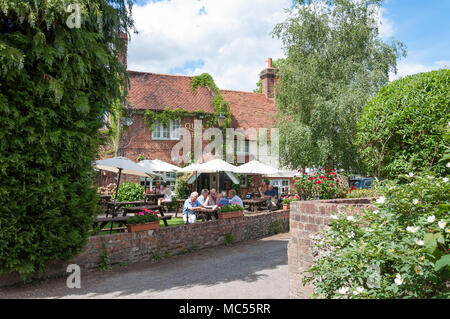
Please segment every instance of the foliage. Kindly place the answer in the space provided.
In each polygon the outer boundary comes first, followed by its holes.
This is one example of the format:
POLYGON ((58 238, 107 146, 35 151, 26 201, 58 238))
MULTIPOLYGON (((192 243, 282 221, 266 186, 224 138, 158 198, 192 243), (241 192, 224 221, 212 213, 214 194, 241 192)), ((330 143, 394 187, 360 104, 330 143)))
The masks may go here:
POLYGON ((347 198, 370 198, 379 197, 380 195, 378 189, 375 187, 373 187, 369 189, 349 189, 347 194, 346 192, 347 198))
POLYGON ((147 110, 144 112, 144 116, 147 122, 150 129, 152 130, 155 123, 158 122, 162 123, 165 126, 169 125, 170 121, 175 121, 187 117, 193 117, 197 118, 202 115, 206 120, 206 125, 209 126, 215 123, 216 119, 213 115, 205 111, 190 111, 179 109, 170 109, 166 108, 165 110, 159 111, 147 110))
POLYGON ((176 180, 175 183, 175 187, 174 191, 176 198, 183 199, 188 197, 189 195, 189 184, 188 186, 189 173, 185 173, 183 174, 177 174, 176 180))
POLYGON ((449 144, 445 139, 444 134, 448 134, 450 117, 449 109, 450 99, 450 70, 447 69, 409 76, 393 82, 385 86, 370 100, 363 113, 358 126, 357 143, 360 149, 361 157, 370 173, 378 177, 394 178, 398 173, 403 174, 416 170, 429 170, 441 176, 445 175, 445 163, 440 160, 449 144))
POLYGON ((97 269, 101 271, 107 271, 112 269, 112 268, 109 256, 106 247, 100 257, 101 258, 101 262, 98 265, 97 269))
POLYGON ((221 214, 222 213, 226 213, 231 212, 242 211, 245 209, 237 203, 234 204, 226 205, 219 205, 221 214))
POLYGON ((275 221, 271 223, 268 234, 270 235, 274 235, 283 232, 283 223, 280 221, 275 221))
POLYGON ((282 201, 282 204, 285 205, 289 205, 292 201, 289 197, 281 197, 282 201))
POLYGON ((18 272, 25 280, 37 271, 42 273, 48 260, 67 260, 79 253, 86 244, 93 217, 98 213, 96 189, 92 186, 94 173, 92 162, 96 155, 100 138, 99 130, 103 125, 103 115, 116 100, 124 100, 121 90, 127 83, 126 70, 116 57, 117 51, 124 47, 117 31, 126 32, 132 26, 130 0, 76 0, 81 8, 81 27, 70 29, 66 23, 70 14, 65 11, 66 1, 29 1, 1 0, 0 5, 0 208, 0 272, 18 272))
POLYGON ((343 198, 348 190, 342 186, 335 169, 334 169, 327 166, 323 168, 319 168, 317 172, 310 174, 306 172, 304 173, 300 169, 298 175, 294 176, 293 181, 297 194, 304 200, 315 199, 313 198, 322 199, 326 199, 343 198))
POLYGON ((136 201, 143 200, 145 195, 144 194, 144 187, 140 185, 130 181, 131 182, 126 182, 120 185, 119 188, 117 198, 118 203, 119 202, 130 201, 136 201))
POLYGON ((448 299, 448 281, 450 277, 448 254, 450 239, 450 219, 449 214, 450 186, 447 178, 438 178, 431 176, 415 176, 411 174, 402 177, 403 180, 388 183, 379 190, 384 195, 375 202, 376 210, 367 210, 349 217, 344 212, 332 216, 331 227, 323 234, 315 239, 315 258, 312 266, 308 271, 313 275, 309 278, 305 278, 304 283, 314 283, 316 296, 330 298, 421 298, 444 297, 446 290, 448 299))
POLYGON ((226 245, 231 245, 234 241, 234 236, 232 234, 228 233, 224 235, 226 245))
POLYGON ((156 222, 159 220, 158 217, 158 213, 144 208, 141 212, 137 213, 134 214, 136 215, 131 217, 127 220, 127 224, 135 225, 138 224, 143 224, 151 222, 156 222))
POLYGON ((275 27, 273 34, 282 41, 286 57, 280 64, 278 74, 279 80, 274 93, 279 111, 280 145, 280 159, 283 165, 295 168, 302 167, 315 167, 327 165, 354 171, 359 169, 358 164, 357 149, 354 144, 357 124, 362 110, 370 97, 389 81, 389 72, 396 72, 396 61, 404 52, 402 44, 397 42, 384 43, 379 36, 375 11, 380 7, 382 0, 312 0, 308 1, 297 1, 295 7, 291 9, 287 20, 275 27))

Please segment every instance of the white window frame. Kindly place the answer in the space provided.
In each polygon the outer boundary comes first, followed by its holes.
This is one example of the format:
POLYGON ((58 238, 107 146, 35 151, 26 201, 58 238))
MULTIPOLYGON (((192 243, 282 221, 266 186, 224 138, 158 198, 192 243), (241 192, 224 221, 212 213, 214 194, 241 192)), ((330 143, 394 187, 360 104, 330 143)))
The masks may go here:
MULTIPOLYGON (((160 178, 162 177, 157 177, 153 179, 148 177, 147 181, 149 184, 150 189, 154 189, 152 188, 155 187, 156 182, 163 183, 161 182, 166 182, 172 191, 176 190, 175 189, 176 174, 175 173, 167 172, 154 172, 160 175, 165 177, 165 179, 160 178)), ((140 177, 140 183, 143 187, 145 184, 145 177, 140 177)))
POLYGON ((271 185, 278 188, 279 197, 280 196, 284 193, 288 193, 288 195, 291 191, 290 179, 271 179, 270 182, 271 185), (283 182, 287 182, 287 186, 283 186, 283 182), (283 193, 283 189, 287 189, 287 191, 283 193))
POLYGON ((158 121, 155 122, 153 126, 152 135, 152 140, 180 140, 181 138, 181 119, 177 119, 179 120, 170 120, 168 124, 168 126, 164 126, 163 124, 158 121), (168 136, 163 136, 166 135, 168 136))
POLYGON ((235 139, 235 144, 236 154, 241 155, 248 155, 250 152, 250 141, 248 140, 244 140, 244 144, 240 143, 238 143, 238 139, 235 139), (242 149, 242 144, 244 149, 243 151, 242 149), (238 147, 241 146, 241 148, 238 147))

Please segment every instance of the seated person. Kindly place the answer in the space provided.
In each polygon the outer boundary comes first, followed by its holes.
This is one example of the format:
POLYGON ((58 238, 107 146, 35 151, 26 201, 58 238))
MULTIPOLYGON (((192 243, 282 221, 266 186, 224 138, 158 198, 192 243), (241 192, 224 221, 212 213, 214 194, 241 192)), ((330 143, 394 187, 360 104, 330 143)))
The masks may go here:
POLYGON ((196 216, 195 212, 201 209, 201 205, 198 201, 198 194, 197 192, 193 192, 190 196, 185 202, 183 208, 183 213, 182 211, 183 217, 183 221, 184 219, 185 224, 195 223, 196 221, 196 216))
POLYGON ((218 200, 218 196, 216 195, 216 191, 213 187, 213 189, 211 189, 210 193, 207 197, 206 202, 205 200, 204 206, 215 206, 217 204, 218 200))
POLYGON ((160 194, 161 192, 161 187, 159 182, 155 182, 155 185, 152 190, 152 193, 156 194, 160 194))
POLYGON ((241 198, 238 196, 237 195, 235 190, 234 189, 230 189, 228 193, 228 197, 231 201, 231 204, 236 204, 236 203, 242 207, 243 209, 244 207, 243 202, 241 198))
POLYGON ((271 208, 275 207, 279 208, 278 205, 278 192, 273 187, 273 185, 269 185, 267 190, 264 192, 264 196, 266 199, 267 207, 269 211, 271 208))
POLYGON ((209 191, 206 189, 202 189, 201 194, 198 198, 199 199, 197 199, 200 204, 202 205, 200 206, 206 206, 206 202, 208 197, 209 191))
POLYGON ((222 191, 220 197, 221 197, 218 201, 216 205, 220 207, 221 206, 225 206, 230 204, 230 199, 228 199, 226 191, 222 191))
POLYGON ((160 194, 163 194, 164 196, 163 198, 159 198, 158 201, 158 205, 162 205, 162 203, 171 203, 172 201, 172 196, 173 194, 170 188, 171 187, 168 187, 166 182, 161 183, 162 187, 160 194))

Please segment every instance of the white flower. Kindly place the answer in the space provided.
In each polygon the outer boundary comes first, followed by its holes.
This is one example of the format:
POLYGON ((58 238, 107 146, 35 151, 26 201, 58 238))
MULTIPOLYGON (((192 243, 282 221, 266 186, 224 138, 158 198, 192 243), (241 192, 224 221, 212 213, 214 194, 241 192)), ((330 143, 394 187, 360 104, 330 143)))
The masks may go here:
POLYGON ((396 285, 401 285, 403 282, 403 277, 402 279, 400 274, 397 274, 395 279, 394 281, 396 285))
POLYGON ((446 224, 447 224, 444 220, 440 220, 438 223, 440 229, 441 227, 441 229, 445 228, 446 224))
POLYGON ((357 295, 363 292, 364 290, 364 288, 362 287, 357 287, 355 291, 352 292, 354 293, 352 294, 357 295))
POLYGON ((339 289, 338 292, 340 294, 344 295, 348 293, 349 289, 349 287, 343 287, 339 289))
POLYGON ((443 182, 446 183, 449 181, 449 178, 445 177, 444 179, 443 177, 443 182))
POLYGON ((427 219, 427 220, 429 223, 433 223, 435 221, 435 217, 433 214, 431 217, 430 215, 427 219))
POLYGON ((383 196, 379 197, 376 201, 376 203, 380 204, 384 204, 385 202, 385 198, 386 197, 383 196))
POLYGON ((413 233, 417 232, 420 228, 419 226, 415 227, 408 226, 406 229, 407 231, 413 233))
POLYGON ((424 242, 421 240, 416 240, 415 243, 420 246, 424 246, 424 242))
POLYGON ((415 199, 411 202, 415 205, 417 205, 419 202, 419 200, 417 199, 415 199))
POLYGON ((377 210, 373 211, 374 214, 378 214, 379 212, 379 210, 377 210))
POLYGON ((413 176, 414 178, 414 173, 411 172, 407 175, 412 178, 413 176))
POLYGON ((338 219, 337 215, 333 215, 335 214, 331 215, 330 214, 330 218, 335 220, 338 219))
POLYGON ((345 218, 349 221, 355 221, 354 217, 352 216, 347 216, 347 218, 345 218))
POLYGON ((446 165, 447 168, 450 168, 450 163, 449 161, 446 165))
POLYGON ((349 238, 354 238, 355 235, 354 232, 352 232, 349 234, 349 238))

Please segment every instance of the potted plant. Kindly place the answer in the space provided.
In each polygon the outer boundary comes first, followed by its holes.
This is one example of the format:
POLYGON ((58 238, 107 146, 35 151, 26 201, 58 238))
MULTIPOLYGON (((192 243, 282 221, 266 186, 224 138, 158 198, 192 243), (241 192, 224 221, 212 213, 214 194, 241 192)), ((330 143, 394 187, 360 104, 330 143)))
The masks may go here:
POLYGON ((282 199, 283 210, 287 211, 288 210, 290 209, 290 204, 292 200, 287 196, 285 197, 280 198, 282 199))
POLYGON ((236 203, 232 204, 223 206, 219 204, 220 209, 219 209, 218 213, 219 219, 226 219, 231 218, 242 217, 244 208, 239 205, 240 204, 236 203))
POLYGON ((128 232, 136 232, 150 230, 154 229, 158 229, 160 222, 157 213, 150 210, 144 208, 141 212, 137 213, 132 217, 127 220, 127 228, 128 232))

